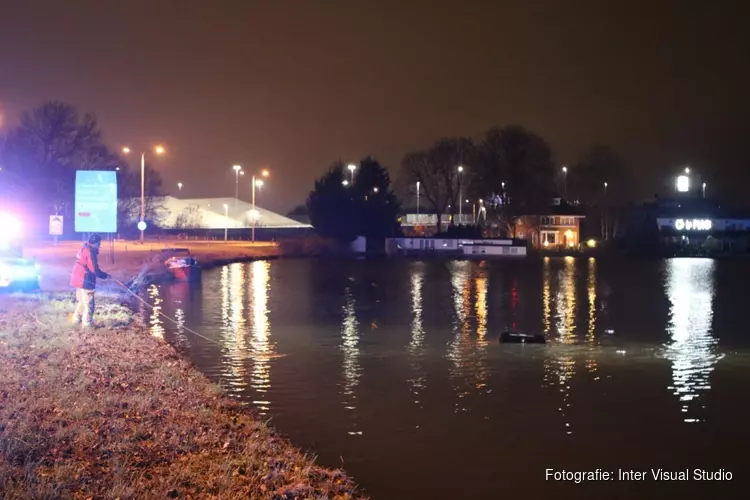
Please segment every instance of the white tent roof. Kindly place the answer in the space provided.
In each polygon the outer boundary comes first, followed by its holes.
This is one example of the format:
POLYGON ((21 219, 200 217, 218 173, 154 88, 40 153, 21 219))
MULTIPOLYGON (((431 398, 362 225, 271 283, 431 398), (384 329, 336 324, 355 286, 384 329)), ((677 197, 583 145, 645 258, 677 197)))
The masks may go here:
MULTIPOLYGON (((248 228, 252 227, 253 213, 251 204, 234 198, 206 198, 182 199, 169 196, 165 196, 161 204, 165 210, 164 218, 160 226, 167 228, 201 228, 205 229, 248 228)), ((311 228, 310 224, 304 224, 260 207, 256 204, 257 217, 256 228, 311 228)))

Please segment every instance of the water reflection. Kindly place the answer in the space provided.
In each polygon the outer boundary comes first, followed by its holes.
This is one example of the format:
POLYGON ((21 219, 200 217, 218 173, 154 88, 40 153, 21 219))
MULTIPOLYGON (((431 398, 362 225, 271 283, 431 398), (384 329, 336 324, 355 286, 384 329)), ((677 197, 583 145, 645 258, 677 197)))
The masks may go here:
POLYGON ((698 399, 700 395, 710 390, 710 375, 716 364, 724 356, 718 353, 717 340, 712 334, 715 262, 710 259, 671 259, 667 262, 666 273, 666 293, 671 303, 670 318, 668 329, 672 340, 667 344, 667 358, 672 361, 673 383, 669 387, 679 399, 683 416, 685 422, 693 423, 702 421, 701 412, 702 407, 698 399))
MULTIPOLYGON (((589 347, 588 352, 589 356, 585 363, 586 368, 589 373, 593 373, 598 370, 595 349, 598 344, 596 335, 597 317, 597 280, 596 259, 592 257, 588 260, 587 292, 588 302, 588 327, 586 337, 586 343, 589 347)), ((594 380, 600 379, 596 376, 594 380)))
POLYGON ((164 327, 162 323, 160 315, 161 313, 163 300, 160 296, 159 289, 154 283, 148 287, 148 296, 152 305, 150 318, 149 319, 149 330, 152 335, 160 339, 164 339, 164 327))
MULTIPOLYGON (((562 268, 558 270, 553 281, 552 264, 549 258, 545 258, 542 271, 543 289, 543 322, 546 334, 550 335, 552 303, 553 300, 555 308, 555 326, 556 340, 561 344, 574 344, 576 327, 576 262, 574 257, 564 257, 562 268)), ((558 412, 565 427, 566 434, 573 434, 569 415, 570 411, 571 386, 572 380, 576 373, 576 362, 571 347, 556 346, 550 352, 550 356, 545 359, 544 368, 543 385, 550 388, 554 388, 562 397, 562 401, 558 403, 558 412)))
POLYGON ((479 293, 472 295, 472 275, 476 272, 474 268, 475 264, 467 261, 451 262, 451 273, 452 295, 454 308, 453 339, 449 344, 446 356, 452 361, 450 373, 453 386, 459 401, 455 403, 455 411, 469 411, 468 403, 464 399, 475 390, 483 391, 486 387, 487 370, 484 350, 487 344, 484 338, 486 331, 486 276, 481 272, 485 280, 475 284, 483 287, 484 303, 479 305, 474 300, 479 293), (471 323, 472 301, 477 309, 477 323, 482 325, 482 337, 476 341, 471 338, 471 323))
POLYGON ((221 342, 223 353, 223 377, 230 393, 238 394, 248 385, 245 378, 247 371, 245 365, 248 354, 246 339, 245 321, 243 316, 244 306, 244 289, 245 269, 242 264, 232 264, 221 269, 220 285, 221 293, 221 342))
POLYGON ((359 322, 356 315, 356 302, 348 286, 345 291, 345 304, 343 308, 343 315, 341 339, 341 350, 343 354, 343 373, 344 381, 342 393, 344 408, 352 413, 352 418, 348 432, 349 435, 361 435, 362 431, 358 429, 356 418, 356 388, 362 373, 359 361, 360 352, 359 347, 359 322))
POLYGON ((259 396, 258 400, 254 401, 261 415, 265 415, 270 409, 270 402, 267 394, 271 386, 271 369, 270 364, 275 352, 275 347, 270 340, 270 325, 268 317, 269 311, 267 306, 270 283, 270 261, 255 261, 250 264, 252 294, 250 307, 252 312, 252 325, 250 347, 250 351, 253 362, 253 366, 250 376, 250 386, 256 390, 259 396))
POLYGON ((422 294, 424 278, 424 263, 414 263, 411 267, 410 279, 411 285, 411 309, 412 313, 411 332, 411 339, 408 347, 410 356, 410 363, 411 375, 409 381, 415 404, 422 408, 422 404, 420 399, 421 393, 426 385, 426 378, 422 361, 424 354, 424 340, 425 334, 423 326, 423 299, 422 294))

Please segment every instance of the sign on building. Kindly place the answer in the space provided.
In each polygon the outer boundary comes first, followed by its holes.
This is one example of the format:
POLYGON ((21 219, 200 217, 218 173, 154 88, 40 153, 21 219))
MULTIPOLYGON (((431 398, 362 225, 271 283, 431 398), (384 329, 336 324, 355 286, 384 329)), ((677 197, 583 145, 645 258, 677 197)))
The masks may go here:
POLYGON ((49 219, 49 234, 53 236, 59 236, 63 234, 63 220, 64 222, 63 216, 59 215, 51 215, 49 219))
POLYGON ((75 198, 75 231, 85 233, 117 233, 117 177, 115 171, 76 171, 75 198))

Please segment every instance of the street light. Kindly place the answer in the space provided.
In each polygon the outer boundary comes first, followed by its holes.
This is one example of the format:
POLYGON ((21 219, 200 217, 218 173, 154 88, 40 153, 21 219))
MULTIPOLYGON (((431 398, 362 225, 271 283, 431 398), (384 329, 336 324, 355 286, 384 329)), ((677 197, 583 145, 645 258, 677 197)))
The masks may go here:
POLYGON ((349 164, 347 168, 350 170, 351 174, 351 183, 354 184, 354 173, 356 169, 357 168, 355 164, 349 164))
POLYGON ((377 186, 373 188, 373 192, 376 193, 380 192, 379 191, 379 189, 377 186))
MULTIPOLYGON (((139 226, 145 229, 145 156, 145 150, 141 155, 141 206, 139 226)), ((163 155, 165 152, 165 148, 160 145, 154 146, 154 153, 157 155, 163 155)), ((121 149, 124 154, 129 154, 132 150, 126 146, 121 149)), ((141 243, 144 243, 144 229, 140 229, 140 239, 141 243)))
POLYGON ((420 181, 417 181, 416 184, 417 204, 417 223, 419 223, 420 203, 419 205, 420 199, 420 181))
POLYGON ((462 219, 462 204, 463 206, 462 197, 462 175, 461 175, 464 169, 465 168, 461 165, 460 164, 457 168, 459 181, 459 224, 461 223, 462 219))
POLYGON ((343 186, 348 186, 349 182, 348 180, 343 180, 342 183, 343 186))
MULTIPOLYGON (((255 239, 255 230, 256 222, 259 217, 259 213, 256 209, 255 200, 255 193, 256 187, 260 188, 263 184, 263 179, 256 179, 255 173, 252 177, 252 223, 251 238, 254 243, 255 239)), ((268 177, 270 172, 266 169, 261 171, 261 177, 268 177)))
POLYGON ((183 186, 183 183, 182 182, 178 182, 177 184, 179 192, 180 190, 180 193, 183 186))
MULTIPOLYGON (((235 165, 232 167, 235 172, 236 176, 236 178, 235 200, 236 200, 238 200, 239 196, 239 178, 240 174, 242 171, 242 167, 239 165, 235 165)), ((236 205, 236 201, 235 201, 235 205, 236 205)))
POLYGON ((706 182, 703 182, 702 187, 702 197, 705 198, 706 196, 706 186, 707 186, 706 182))
POLYGON ((223 206, 225 210, 225 222, 224 241, 226 242, 228 238, 227 236, 228 234, 228 204, 223 204, 223 206))
POLYGON ((607 194, 608 182, 605 181, 604 184, 604 195, 606 198, 607 194))
POLYGON ((567 165, 562 166, 562 170, 564 178, 564 198, 567 199, 567 174, 568 170, 567 165))
POLYGON ((690 172, 690 168, 688 167, 686 167, 684 171, 685 171, 685 174, 689 174, 690 172))

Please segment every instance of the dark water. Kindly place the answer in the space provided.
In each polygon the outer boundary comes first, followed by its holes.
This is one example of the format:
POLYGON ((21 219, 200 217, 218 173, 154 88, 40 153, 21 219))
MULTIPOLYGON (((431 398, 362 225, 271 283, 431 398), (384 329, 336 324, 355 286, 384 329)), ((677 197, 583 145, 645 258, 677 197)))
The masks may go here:
POLYGON ((150 288, 152 303, 177 322, 177 327, 154 316, 152 332, 180 346, 205 373, 257 410, 299 446, 315 451, 326 466, 344 466, 373 498, 496 498, 509 494, 587 498, 677 495, 687 498, 740 495, 748 484, 750 333, 747 321, 750 305, 746 295, 750 263, 691 259, 611 262, 569 257, 507 262, 332 261, 288 260, 230 265, 204 274, 202 287, 180 284, 150 288), (660 483, 653 480, 571 483, 544 481, 546 468, 571 471, 664 470, 723 469, 732 473, 732 481, 660 483), (548 345, 500 345, 499 333, 507 328, 546 333, 548 345), (198 331, 213 342, 192 335, 184 326, 198 331))

